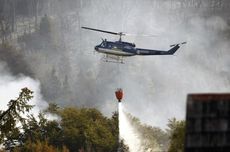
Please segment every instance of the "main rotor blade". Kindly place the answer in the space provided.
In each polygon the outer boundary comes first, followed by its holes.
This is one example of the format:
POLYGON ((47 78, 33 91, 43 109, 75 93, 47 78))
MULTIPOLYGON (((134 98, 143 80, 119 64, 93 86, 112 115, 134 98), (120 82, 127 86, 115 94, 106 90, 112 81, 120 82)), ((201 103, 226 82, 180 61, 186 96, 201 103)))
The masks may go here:
POLYGON ((126 33, 122 33, 125 34, 127 36, 135 36, 148 37, 157 37, 157 35, 143 34, 134 34, 126 33))
POLYGON ((97 29, 86 27, 80 27, 84 29, 91 30, 101 32, 107 33, 115 35, 120 35, 120 33, 119 33, 108 31, 97 29))

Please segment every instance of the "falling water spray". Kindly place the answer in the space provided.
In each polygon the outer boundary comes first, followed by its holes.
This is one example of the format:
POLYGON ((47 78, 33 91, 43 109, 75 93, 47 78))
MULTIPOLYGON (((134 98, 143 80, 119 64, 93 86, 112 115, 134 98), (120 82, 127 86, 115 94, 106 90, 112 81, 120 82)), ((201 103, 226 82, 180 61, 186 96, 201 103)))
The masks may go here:
POLYGON ((160 150, 158 146, 154 147, 154 149, 152 148, 148 148, 144 146, 142 141, 144 141, 140 135, 139 131, 134 127, 136 126, 132 124, 132 121, 127 113, 127 112, 124 105, 122 100, 123 96, 123 92, 122 89, 119 88, 115 93, 116 97, 118 101, 118 116, 119 134, 119 140, 118 138, 119 145, 118 152, 122 152, 126 150, 123 150, 129 148, 127 149, 131 152, 140 152, 153 151, 158 151, 160 150))
POLYGON ((123 103, 119 102, 118 104, 119 116, 119 142, 121 142, 123 141, 125 145, 127 145, 129 148, 130 152, 142 152, 141 147, 141 142, 136 133, 135 130, 128 119, 124 110, 123 103))
POLYGON ((127 117, 126 114, 123 109, 123 103, 121 101, 123 97, 123 90, 120 88, 116 90, 115 94, 118 101, 118 112, 119 136, 119 147, 118 152, 121 152, 122 150, 121 144, 122 142, 129 147, 130 152, 141 152, 140 147, 141 147, 140 140, 135 133, 134 129, 130 123, 130 122, 127 117))

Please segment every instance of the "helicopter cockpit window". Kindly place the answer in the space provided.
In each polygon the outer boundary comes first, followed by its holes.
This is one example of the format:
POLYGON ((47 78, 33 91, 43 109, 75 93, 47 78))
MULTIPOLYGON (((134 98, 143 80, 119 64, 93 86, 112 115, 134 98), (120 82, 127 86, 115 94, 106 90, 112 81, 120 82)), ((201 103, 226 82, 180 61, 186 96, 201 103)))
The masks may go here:
POLYGON ((108 48, 112 48, 112 44, 110 43, 108 43, 108 48))
POLYGON ((106 42, 104 42, 106 41, 102 42, 101 46, 104 47, 106 46, 106 42))

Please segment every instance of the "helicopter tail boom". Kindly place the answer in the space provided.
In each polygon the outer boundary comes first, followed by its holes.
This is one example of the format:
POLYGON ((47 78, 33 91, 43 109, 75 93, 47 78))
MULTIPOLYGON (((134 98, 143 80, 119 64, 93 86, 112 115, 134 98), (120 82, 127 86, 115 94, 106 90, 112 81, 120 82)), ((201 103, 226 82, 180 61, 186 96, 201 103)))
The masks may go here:
POLYGON ((187 43, 185 42, 181 43, 179 43, 177 44, 171 45, 172 48, 167 51, 159 50, 152 50, 148 49, 136 48, 136 55, 173 55, 180 47, 180 45, 187 43))
POLYGON ((139 48, 136 49, 136 55, 173 55, 180 47, 181 46, 177 45, 175 46, 169 50, 168 51, 158 50, 143 49, 139 48))

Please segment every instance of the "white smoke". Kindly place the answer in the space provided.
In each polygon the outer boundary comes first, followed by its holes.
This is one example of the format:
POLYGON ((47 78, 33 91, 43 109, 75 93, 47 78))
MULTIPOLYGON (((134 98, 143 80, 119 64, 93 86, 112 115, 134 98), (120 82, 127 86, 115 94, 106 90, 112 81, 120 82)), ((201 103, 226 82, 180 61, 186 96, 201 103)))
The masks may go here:
MULTIPOLYGON (((95 107, 100 109, 105 114, 110 115, 115 110, 116 103, 111 101, 114 97, 114 92, 117 87, 122 87, 124 91, 127 111, 133 115, 141 119, 144 123, 165 128, 169 118, 175 117, 179 119, 184 119, 185 115, 185 108, 186 96, 188 93, 201 92, 228 92, 230 89, 230 71, 229 67, 230 63, 229 42, 230 35, 229 20, 229 2, 222 1, 223 8, 213 7, 215 1, 204 1, 196 0, 192 1, 178 0, 173 1, 169 0, 124 0, 126 1, 119 0, 115 1, 109 0, 78 0, 75 2, 80 2, 77 8, 72 12, 68 12, 70 9, 62 9, 69 13, 64 15, 60 8, 59 13, 69 19, 68 26, 68 32, 59 30, 66 35, 66 46, 69 52, 65 54, 69 57, 71 70, 62 70, 68 72, 58 72, 69 77, 70 86, 72 93, 71 104, 79 106, 95 107), (160 36, 155 38, 131 37, 124 37, 123 40, 129 42, 134 42, 137 47, 144 48, 168 50, 170 44, 186 41, 189 42, 177 51, 174 56, 131 57, 125 60, 125 64, 121 66, 121 73, 118 72, 117 65, 100 61, 100 54, 93 55, 94 46, 100 43, 102 37, 112 41, 119 40, 116 36, 90 31, 83 31, 80 27, 85 26, 118 32, 124 32, 138 34, 152 34, 160 36), (118 77, 121 77, 121 84, 119 84, 118 77)), ((42 56, 37 56, 43 51, 37 51, 36 59, 35 63, 33 58, 28 61, 34 65, 31 69, 35 69, 36 77, 41 79, 41 75, 52 69, 48 66, 47 58, 42 56)), ((55 63, 60 60, 59 66, 63 65, 62 58, 57 58, 58 54, 56 51, 50 52, 49 60, 55 63)), ((29 78, 24 76, 18 77, 12 76, 12 82, 22 82, 22 79, 29 78)), ((68 104, 68 101, 60 100, 59 102, 53 101, 62 104, 68 104)), ((38 82, 31 80, 31 84, 36 84, 39 86, 38 82)), ((15 97, 19 94, 15 92, 15 97)))
MULTIPOLYGON (((143 57, 137 57, 132 59, 132 66, 129 62, 128 65, 123 67, 122 73, 124 73, 123 79, 124 89, 126 96, 127 107, 131 113, 141 118, 142 121, 165 128, 169 118, 174 116, 179 119, 184 119, 185 113, 185 109, 186 95, 189 93, 195 93, 228 92, 230 89, 229 80, 227 75, 229 72, 228 64, 229 66, 229 49, 229 44, 223 36, 222 33, 228 29, 227 23, 220 17, 210 17, 206 19, 196 17, 189 20, 187 26, 183 25, 179 26, 171 32, 169 30, 170 39, 173 41, 182 41, 177 39, 185 36, 184 40, 188 42, 186 45, 179 49, 175 56, 143 57)), ((159 46, 166 45, 164 41, 158 43, 159 46)), ((165 30, 167 32, 167 26, 165 30)))
MULTIPOLYGON (((180 119, 185 119, 185 106, 187 93, 196 93, 230 92, 229 65, 230 65, 229 40, 229 24, 226 18, 221 16, 221 10, 218 15, 213 8, 209 7, 209 2, 202 2, 202 7, 193 8, 181 9, 179 2, 154 0, 134 1, 128 0, 124 2, 98 1, 92 1, 90 5, 82 9, 81 14, 81 25, 108 30, 140 34, 155 34, 160 36, 155 38, 132 37, 124 37, 123 41, 135 42, 137 47, 144 48, 168 50, 170 44, 187 41, 187 44, 181 47, 174 56, 168 56, 130 57, 125 60, 125 64, 121 66, 121 73, 117 72, 116 65, 106 65, 110 63, 101 64, 94 69, 95 71, 100 70, 96 81, 105 82, 100 87, 103 91, 102 96, 112 100, 113 93, 117 86, 118 82, 118 78, 121 74, 121 86, 124 91, 126 106, 129 113, 140 118, 142 122, 163 128, 166 128, 169 119, 173 117, 180 119)), ((92 49, 99 42, 95 42, 102 37, 112 41, 117 39, 112 36, 89 31, 82 31, 82 39, 81 43, 86 44, 86 42, 94 42, 94 44, 89 44, 87 46, 91 45, 92 49)), ((101 99, 99 103, 103 106, 107 100, 102 99, 99 95, 95 100, 101 99)), ((102 61, 96 60, 91 62, 89 58, 88 61, 92 63, 102 61)), ((111 109, 114 107, 114 103, 108 103, 113 105, 111 109)))
POLYGON ((23 75, 23 74, 15 76, 10 74, 11 73, 7 70, 7 66, 4 62, 0 62, 0 110, 6 110, 8 102, 12 99, 12 100, 17 99, 18 96, 21 91, 21 89, 26 87, 32 91, 33 91, 33 98, 27 103, 34 106, 34 108, 30 112, 36 116, 37 116, 39 112, 47 108, 48 107, 48 103, 45 101, 44 101, 40 92, 40 84, 38 80, 35 80, 30 77, 23 75))

